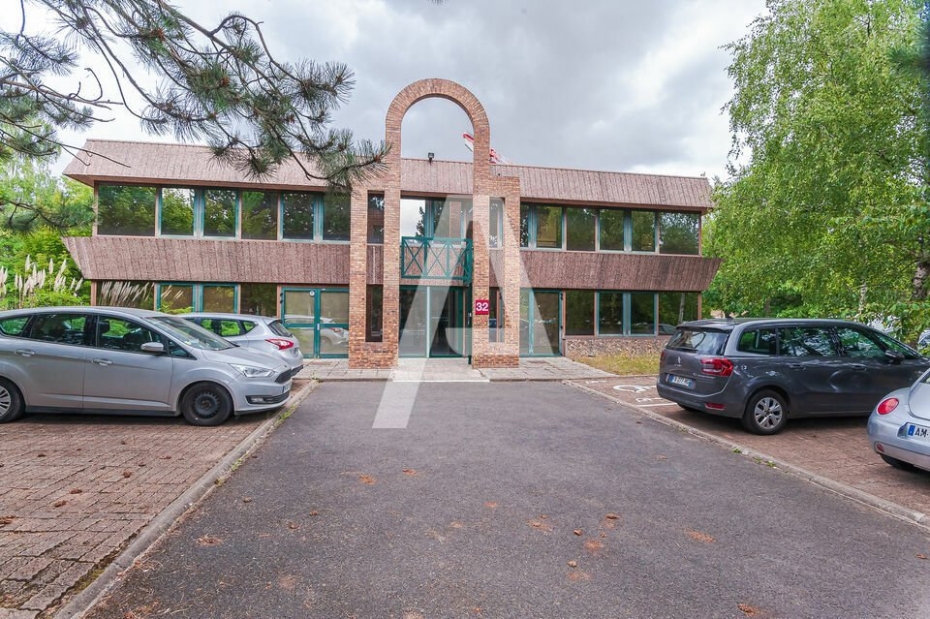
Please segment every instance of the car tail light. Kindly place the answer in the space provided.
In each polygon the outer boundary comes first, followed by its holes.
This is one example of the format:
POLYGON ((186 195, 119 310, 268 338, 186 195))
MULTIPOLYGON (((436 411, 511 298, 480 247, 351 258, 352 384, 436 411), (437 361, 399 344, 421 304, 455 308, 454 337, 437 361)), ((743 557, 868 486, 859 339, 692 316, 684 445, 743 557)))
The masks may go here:
POLYGON ((666 354, 666 349, 662 349, 661 353, 660 354, 660 363, 664 362, 664 361, 666 354))
POLYGON ((338 327, 332 327, 332 331, 337 334, 340 335, 343 333, 343 329, 338 327))
POLYGON ((705 403, 705 408, 709 410, 723 410, 725 409, 725 405, 720 403, 716 403, 708 402, 709 403, 705 403))
POLYGON ((705 358, 701 359, 702 371, 705 374, 724 377, 728 377, 732 374, 734 367, 731 361, 722 357, 713 357, 711 358, 705 358))
POLYGON ((293 347, 294 343, 289 340, 284 339, 280 338, 267 338, 266 341, 276 346, 280 350, 286 350, 293 347))
POLYGON ((892 397, 891 398, 887 398, 881 401, 876 408, 876 411, 881 415, 885 415, 890 413, 896 409, 900 401, 896 398, 892 397))

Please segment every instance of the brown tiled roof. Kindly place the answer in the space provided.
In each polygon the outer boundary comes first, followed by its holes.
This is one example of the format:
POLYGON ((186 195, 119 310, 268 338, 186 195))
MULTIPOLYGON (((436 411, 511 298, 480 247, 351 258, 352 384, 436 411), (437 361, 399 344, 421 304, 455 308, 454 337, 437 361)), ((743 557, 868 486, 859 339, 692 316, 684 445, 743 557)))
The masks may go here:
MULTIPOLYGON (((89 185, 95 182, 125 182, 159 184, 272 187, 286 189, 322 189, 322 182, 309 180, 295 161, 286 162, 268 177, 258 180, 245 178, 240 169, 217 162, 206 147, 189 145, 103 140, 88 140, 84 148, 96 154, 82 154, 66 167, 64 174, 89 185)), ((520 178, 522 200, 532 202, 547 201, 574 203, 704 209, 712 207, 710 185, 706 178, 622 173, 512 165, 497 165, 491 167, 495 175, 520 178)), ((472 172, 470 163, 403 159, 402 164, 402 188, 405 193, 429 195, 467 194, 471 192, 472 172)))

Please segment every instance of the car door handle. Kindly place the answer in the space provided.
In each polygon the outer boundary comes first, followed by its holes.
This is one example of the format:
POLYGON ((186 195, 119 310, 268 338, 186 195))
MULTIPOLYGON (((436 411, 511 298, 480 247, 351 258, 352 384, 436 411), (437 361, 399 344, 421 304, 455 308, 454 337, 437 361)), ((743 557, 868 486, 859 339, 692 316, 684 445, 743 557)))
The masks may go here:
POLYGON ((866 371, 867 369, 865 365, 859 364, 850 364, 849 368, 856 371, 866 371))
POLYGON ((25 357, 30 357, 36 354, 34 350, 26 349, 16 349, 18 350, 14 350, 15 354, 25 357))
POLYGON ((797 363, 793 364, 788 364, 789 369, 799 370, 803 370, 807 367, 803 364, 797 363))
POLYGON ((94 363, 103 366, 107 366, 112 364, 112 361, 107 359, 99 358, 96 358, 92 359, 93 364, 94 363))

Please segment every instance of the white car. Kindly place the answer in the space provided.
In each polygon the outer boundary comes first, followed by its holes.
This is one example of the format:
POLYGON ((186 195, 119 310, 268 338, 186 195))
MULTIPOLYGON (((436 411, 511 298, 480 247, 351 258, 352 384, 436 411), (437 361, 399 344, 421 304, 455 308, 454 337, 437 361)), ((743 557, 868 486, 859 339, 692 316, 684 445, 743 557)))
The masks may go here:
POLYGON ((199 312, 180 315, 181 317, 202 327, 239 346, 278 356, 287 363, 291 370, 291 378, 303 369, 303 355, 297 338, 287 330, 280 320, 273 317, 220 313, 199 312))

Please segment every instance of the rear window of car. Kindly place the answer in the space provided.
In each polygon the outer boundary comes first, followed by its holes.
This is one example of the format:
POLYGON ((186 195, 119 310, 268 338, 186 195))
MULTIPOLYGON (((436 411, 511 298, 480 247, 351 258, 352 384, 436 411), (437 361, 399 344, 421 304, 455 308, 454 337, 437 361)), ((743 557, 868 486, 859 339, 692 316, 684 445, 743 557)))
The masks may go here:
POLYGON ((672 349, 696 352, 705 354, 718 355, 723 353, 729 333, 727 332, 699 329, 679 328, 669 341, 667 348, 672 349))
POLYGON ((280 336, 289 337, 293 337, 291 333, 286 328, 281 321, 275 320, 268 324, 269 329, 275 334, 280 336))
POLYGON ((256 327, 256 323, 251 321, 247 321, 243 320, 245 321, 241 321, 242 333, 248 333, 256 327))

